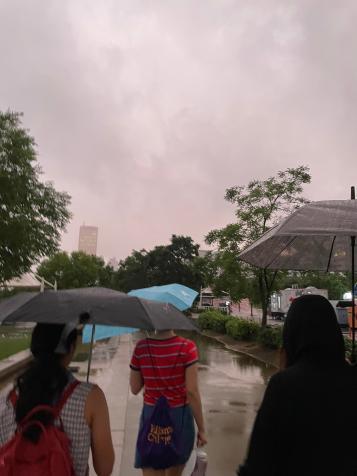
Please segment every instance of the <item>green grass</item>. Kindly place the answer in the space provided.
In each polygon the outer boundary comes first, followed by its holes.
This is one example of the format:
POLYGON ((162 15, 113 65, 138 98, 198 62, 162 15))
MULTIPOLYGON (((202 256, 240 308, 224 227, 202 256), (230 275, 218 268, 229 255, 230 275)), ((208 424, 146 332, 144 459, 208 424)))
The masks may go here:
POLYGON ((6 326, 2 325, 4 326, 0 326, 0 360, 1 360, 26 349, 30 346, 31 329, 24 329, 13 326, 6 326))
MULTIPOLYGON (((16 353, 29 348, 31 340, 31 329, 24 329, 12 326, 0 326, 0 360, 4 359, 16 353)), ((90 345, 81 343, 80 338, 78 340, 76 351, 73 361, 81 362, 82 361, 86 361, 88 357, 90 345)))
POLYGON ((16 338, 11 339, 7 338, 0 338, 0 360, 4 359, 14 354, 29 348, 30 342, 30 337, 16 338))

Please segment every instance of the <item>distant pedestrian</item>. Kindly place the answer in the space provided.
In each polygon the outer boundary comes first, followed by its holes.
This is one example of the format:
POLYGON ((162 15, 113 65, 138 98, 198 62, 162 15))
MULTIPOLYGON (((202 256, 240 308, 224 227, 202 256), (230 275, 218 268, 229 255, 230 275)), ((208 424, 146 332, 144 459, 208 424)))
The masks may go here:
POLYGON ((199 447, 207 443, 205 431, 200 394, 198 386, 198 354, 196 346, 192 341, 176 335, 171 331, 157 332, 153 337, 140 340, 135 347, 131 362, 130 388, 133 393, 138 394, 144 387, 144 406, 142 412, 135 459, 135 467, 142 469, 144 476, 180 476, 189 458, 194 446, 195 431, 194 424, 195 419, 198 429, 197 443, 199 447))
POLYGON ((345 359, 345 349, 343 337, 337 322, 334 309, 326 298, 316 295, 306 295, 293 300, 287 315, 283 331, 283 369, 272 377, 269 383, 255 422, 246 460, 237 473, 242 476, 357 476, 356 436, 357 432, 357 371, 345 359))
MULTIPOLYGON (((25 419, 30 417, 30 425, 24 433, 23 448, 29 447, 28 459, 23 455, 15 457, 11 464, 21 468, 31 475, 39 471, 44 465, 53 468, 40 473, 50 476, 54 474, 73 474, 68 472, 62 473, 58 464, 53 467, 54 458, 59 458, 58 453, 51 455, 52 447, 47 446, 52 429, 56 428, 55 436, 65 441, 69 438, 69 443, 61 451, 61 464, 65 465, 68 452, 68 463, 74 470, 74 476, 87 476, 90 449, 92 450, 93 464, 97 476, 110 476, 113 467, 114 455, 106 399, 101 389, 93 384, 78 382, 68 369, 75 351, 77 336, 77 331, 74 325, 37 324, 32 334, 31 349, 34 359, 29 368, 18 379, 12 392, 0 398, 0 457, 2 448, 14 437, 17 428, 25 419), (50 461, 44 462, 39 458, 34 460, 33 455, 40 451, 40 447, 45 449, 44 456, 50 461), (50 409, 59 412, 59 418, 53 419, 50 409), (41 405, 52 407, 47 411, 35 409, 41 405), (29 416, 34 409, 34 415, 29 416), (47 429, 41 429, 41 424, 47 429)), ((19 469, 6 473, 0 462, 0 474, 19 474, 19 469)))

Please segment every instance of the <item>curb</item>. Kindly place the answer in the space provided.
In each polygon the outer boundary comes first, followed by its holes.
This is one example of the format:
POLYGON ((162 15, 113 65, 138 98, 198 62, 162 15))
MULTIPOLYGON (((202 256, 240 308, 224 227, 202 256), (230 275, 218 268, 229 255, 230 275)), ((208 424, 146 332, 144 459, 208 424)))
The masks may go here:
POLYGON ((33 358, 30 350, 24 350, 6 358, 0 361, 0 381, 10 377, 13 374, 25 368, 31 362, 33 358))
POLYGON ((227 343, 218 335, 218 336, 211 335, 207 333, 205 332, 207 331, 201 331, 204 336, 209 338, 214 339, 224 345, 228 350, 233 351, 237 353, 243 354, 255 359, 256 360, 262 362, 267 365, 269 365, 279 370, 279 366, 273 362, 262 358, 254 353, 247 352, 246 350, 242 349, 238 349, 234 347, 234 346, 227 343))

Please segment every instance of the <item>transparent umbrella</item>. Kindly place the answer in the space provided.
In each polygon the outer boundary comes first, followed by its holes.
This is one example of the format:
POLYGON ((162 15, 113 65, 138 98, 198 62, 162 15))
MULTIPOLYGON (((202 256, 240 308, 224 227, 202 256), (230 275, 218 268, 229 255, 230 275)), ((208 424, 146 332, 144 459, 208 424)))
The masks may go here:
MULTIPOLYGON (((248 247, 239 255, 239 259, 257 267, 275 270, 300 270, 337 271, 352 271, 352 296, 354 296, 354 290, 356 258, 355 250, 357 231, 357 200, 346 200, 320 201, 308 204, 298 209, 279 224, 271 229, 248 247)), ((352 359, 355 359, 355 300, 352 298, 352 359)), ((354 189, 351 195, 354 199, 354 189)))

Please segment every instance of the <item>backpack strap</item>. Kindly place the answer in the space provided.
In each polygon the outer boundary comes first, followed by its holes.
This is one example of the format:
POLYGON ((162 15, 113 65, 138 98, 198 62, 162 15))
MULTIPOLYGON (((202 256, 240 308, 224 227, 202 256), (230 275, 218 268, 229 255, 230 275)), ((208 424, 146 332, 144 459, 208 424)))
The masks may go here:
MULTIPOLYGON (((73 382, 69 384, 63 393, 58 403, 54 407, 46 406, 42 405, 43 409, 47 409, 47 412, 51 408, 53 409, 56 416, 59 416, 64 406, 71 395, 75 389, 80 383, 78 380, 74 380, 73 382)), ((8 400, 12 405, 15 410, 18 397, 15 389, 12 389, 8 395, 8 400)), ((39 411, 40 406, 36 406, 36 411, 39 411)))
POLYGON ((9 393, 7 399, 12 405, 14 409, 15 409, 18 398, 18 396, 14 387, 9 393))
POLYGON ((73 382, 69 384, 63 393, 59 401, 55 407, 54 406, 55 410, 57 416, 59 416, 63 408, 67 401, 74 391, 75 389, 80 383, 78 380, 74 380, 73 382))

